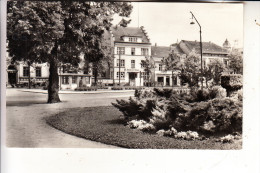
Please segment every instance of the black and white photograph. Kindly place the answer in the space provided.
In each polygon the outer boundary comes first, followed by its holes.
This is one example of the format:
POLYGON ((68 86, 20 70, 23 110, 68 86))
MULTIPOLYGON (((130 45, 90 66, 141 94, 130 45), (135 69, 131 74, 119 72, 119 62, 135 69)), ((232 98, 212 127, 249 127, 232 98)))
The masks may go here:
POLYGON ((243 88, 243 4, 212 4, 126 2, 91 2, 55 1, 51 2, 17 1, 8 1, 7 6, 7 46, 6 69, 6 146, 11 147, 56 147, 154 149, 213 149, 236 150, 242 148, 243 88))
POLYGON ((1 165, 1 172, 9 173, 84 172, 123 172, 127 173, 138 172, 199 172, 253 172, 260 171, 259 134, 260 68, 260 3, 236 1, 151 2, 139 1, 13 1, 0 1, 1 15, 1 165))

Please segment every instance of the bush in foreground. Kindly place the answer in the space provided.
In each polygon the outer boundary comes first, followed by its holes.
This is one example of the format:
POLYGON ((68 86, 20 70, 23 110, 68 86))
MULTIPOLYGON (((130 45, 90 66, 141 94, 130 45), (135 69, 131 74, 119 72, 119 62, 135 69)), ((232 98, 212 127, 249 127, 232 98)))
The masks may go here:
MULTIPOLYGON (((172 133, 169 131, 172 127, 179 132, 184 132, 195 131, 206 135, 228 134, 236 132, 241 133, 242 131, 242 103, 241 99, 226 97, 226 90, 219 86, 208 89, 198 90, 197 90, 192 94, 177 94, 170 90, 149 89, 141 90, 135 92, 135 98, 130 98, 129 101, 125 100, 117 100, 117 103, 111 103, 122 112, 126 119, 137 120, 141 120, 153 127, 150 132, 154 133, 156 130, 160 135, 165 130, 168 134, 172 133)), ((239 95, 237 98, 241 98, 241 91, 239 95)), ((149 131, 148 127, 147 131, 149 131)))

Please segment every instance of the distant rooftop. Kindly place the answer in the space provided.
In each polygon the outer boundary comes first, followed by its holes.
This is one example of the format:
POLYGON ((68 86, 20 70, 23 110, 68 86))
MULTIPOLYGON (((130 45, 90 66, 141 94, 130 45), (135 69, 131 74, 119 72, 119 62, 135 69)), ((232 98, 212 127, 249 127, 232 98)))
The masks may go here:
POLYGON ((115 38, 116 43, 117 42, 119 42, 123 41, 122 36, 135 37, 141 37, 143 41, 142 43, 150 43, 149 39, 140 26, 140 28, 138 27, 124 27, 118 26, 115 26, 111 27, 111 30, 115 38))
MULTIPOLYGON (((228 54, 228 51, 220 46, 216 45, 215 43, 209 42, 202 42, 202 49, 203 53, 213 53, 228 54)), ((181 42, 185 44, 191 52, 194 48, 197 53, 200 53, 200 42, 196 41, 192 41, 182 40, 181 42)))
POLYGON ((161 60, 161 58, 167 58, 169 55, 171 51, 171 48, 166 46, 152 46, 151 49, 151 54, 154 58, 155 61, 157 61, 157 58, 160 62, 161 60))

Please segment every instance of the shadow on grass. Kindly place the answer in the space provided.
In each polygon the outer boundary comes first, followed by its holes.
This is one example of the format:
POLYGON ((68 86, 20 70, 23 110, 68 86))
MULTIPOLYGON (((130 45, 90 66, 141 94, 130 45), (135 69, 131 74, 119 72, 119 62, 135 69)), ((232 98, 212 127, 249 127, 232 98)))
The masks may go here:
MULTIPOLYGON (((54 103, 47 103, 47 100, 39 101, 30 100, 28 101, 7 101, 6 104, 7 107, 14 107, 16 106, 23 107, 35 105, 44 104, 54 104, 54 103)), ((68 101, 63 101, 61 102, 57 102, 60 103, 65 103, 68 101)), ((58 103, 55 103, 55 105, 56 104, 58 103)))
POLYGON ((127 123, 127 121, 125 119, 121 118, 119 119, 115 119, 106 121, 105 123, 109 124, 120 125, 126 125, 127 123))

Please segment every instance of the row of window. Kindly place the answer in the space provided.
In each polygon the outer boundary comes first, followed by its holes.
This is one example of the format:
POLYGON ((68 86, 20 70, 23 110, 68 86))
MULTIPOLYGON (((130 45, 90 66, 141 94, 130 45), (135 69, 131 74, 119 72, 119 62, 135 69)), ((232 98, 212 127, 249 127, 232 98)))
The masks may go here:
MULTIPOLYGON (((29 73, 30 73, 29 67, 23 67, 23 76, 25 77, 29 77, 29 73)), ((41 72, 42 74, 41 69, 41 67, 36 67, 36 71, 35 69, 36 73, 36 77, 41 77, 42 76, 41 72)))
MULTIPOLYGON (((125 55, 125 47, 117 47, 117 54, 124 55, 125 55)), ((144 56, 148 55, 148 48, 141 48, 141 55, 145 55, 144 56)), ((136 49, 135 48, 131 48, 131 55, 136 55, 136 49)))
POLYGON ((135 37, 129 37, 129 42, 137 42, 137 38, 135 37))
MULTIPOLYGON (((119 63, 119 59, 117 59, 117 65, 116 63, 117 67, 121 66, 119 67, 125 67, 125 60, 124 59, 120 59, 120 65, 119 63)), ((135 68, 135 60, 131 60, 131 68, 135 68)), ((142 65, 142 64, 141 63, 141 65, 142 65)))
MULTIPOLYGON (((61 78, 62 82, 61 80, 62 84, 69 84, 69 76, 62 76, 62 80, 61 78)), ((76 84, 77 82, 77 76, 72 76, 72 84, 76 84)), ((89 78, 86 78, 87 81, 85 82, 89 83, 89 78)), ((82 80, 81 78, 80 80, 82 80)))
MULTIPOLYGON (((120 79, 124 79, 125 77, 125 72, 119 72, 121 73, 117 72, 116 77, 118 80, 119 78, 119 74, 121 74, 120 77, 120 79)), ((144 80, 147 80, 149 76, 147 72, 142 72, 141 74, 141 78, 144 78, 144 80)))

